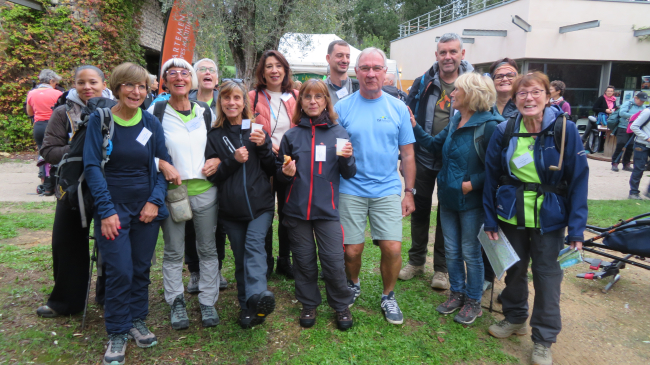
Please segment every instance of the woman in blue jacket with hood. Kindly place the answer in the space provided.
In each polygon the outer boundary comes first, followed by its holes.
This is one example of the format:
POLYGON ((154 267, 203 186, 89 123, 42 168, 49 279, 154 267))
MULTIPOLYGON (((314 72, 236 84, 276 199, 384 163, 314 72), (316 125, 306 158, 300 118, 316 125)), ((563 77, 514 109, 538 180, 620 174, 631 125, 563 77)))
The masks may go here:
POLYGON ((587 217, 588 164, 576 125, 567 119, 557 106, 550 106, 550 84, 547 76, 538 71, 517 77, 513 85, 513 97, 520 114, 498 126, 490 141, 486 154, 486 165, 483 201, 485 212, 485 231, 491 240, 497 240, 500 227, 521 260, 507 270, 506 286, 501 295, 505 320, 489 327, 489 333, 498 338, 506 338, 513 334, 521 336, 527 334, 526 321, 528 317, 528 266, 531 258, 535 298, 531 320, 533 347, 532 364, 552 364, 550 346, 554 343, 561 329, 560 306, 560 290, 563 273, 557 260, 559 252, 565 244, 565 230, 568 225, 568 241, 573 249, 581 249, 587 217), (560 143, 564 144, 564 156, 560 155, 560 143), (566 120, 565 133, 561 124, 566 120))
POLYGON ((157 344, 157 337, 149 331, 144 321, 148 314, 148 292, 150 267, 157 240, 160 224, 169 214, 164 202, 167 190, 167 183, 162 172, 157 171, 155 158, 170 162, 161 125, 155 117, 139 108, 146 96, 148 81, 148 73, 143 67, 130 63, 124 63, 113 69, 109 82, 118 102, 110 111, 113 122, 113 133, 107 151, 110 159, 103 165, 103 138, 100 110, 92 114, 88 123, 83 155, 85 177, 95 203, 95 238, 101 255, 106 265, 106 295, 104 311, 105 324, 109 337, 108 347, 103 360, 104 364, 119 365, 124 364, 127 338, 134 338, 138 347, 150 347, 157 344))
POLYGON ((445 254, 449 275, 451 290, 448 300, 435 309, 442 314, 450 314, 460 309, 454 320, 463 324, 470 324, 482 315, 480 303, 483 291, 484 269, 480 243, 477 237, 483 221, 482 193, 485 170, 483 160, 487 144, 498 123, 502 122, 503 118, 491 109, 496 99, 496 90, 492 80, 477 73, 468 73, 460 76, 455 82, 455 88, 451 95, 453 99, 453 106, 458 112, 450 118, 450 122, 445 129, 434 137, 428 134, 411 118, 417 143, 432 152, 442 151, 443 165, 438 177, 438 196, 441 223, 445 244, 445 254), (482 138, 480 142, 475 142, 479 134, 482 138))

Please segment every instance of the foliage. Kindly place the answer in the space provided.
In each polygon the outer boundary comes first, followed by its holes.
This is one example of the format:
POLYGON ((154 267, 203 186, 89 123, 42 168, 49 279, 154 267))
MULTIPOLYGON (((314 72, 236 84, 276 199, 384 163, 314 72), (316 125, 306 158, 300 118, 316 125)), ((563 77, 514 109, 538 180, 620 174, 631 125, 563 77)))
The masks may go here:
POLYGON ((385 0, 381 1, 375 0, 359 0, 355 7, 355 14, 357 14, 355 21, 355 29, 358 37, 361 41, 363 49, 364 47, 374 46, 387 52, 390 47, 390 41, 399 37, 399 29, 400 17, 399 10, 402 4, 399 0, 385 0))
MULTIPOLYGON (((636 25, 633 25, 632 28, 634 31, 637 30, 643 30, 650 29, 650 26, 641 26, 637 27, 636 25)), ((650 41, 650 35, 645 35, 637 37, 639 41, 650 41)))
POLYGON ((143 0, 79 0, 75 2, 76 7, 74 13, 70 6, 66 5, 51 7, 48 0, 40 0, 46 11, 38 11, 10 3, 0 6, 0 104, 0 151, 24 150, 35 146, 31 136, 31 122, 24 112, 23 107, 27 92, 35 85, 37 75, 43 68, 50 68, 63 77, 61 85, 71 85, 75 67, 85 64, 93 64, 106 72, 122 62, 129 61, 144 64, 143 52, 139 46, 139 13, 143 0))

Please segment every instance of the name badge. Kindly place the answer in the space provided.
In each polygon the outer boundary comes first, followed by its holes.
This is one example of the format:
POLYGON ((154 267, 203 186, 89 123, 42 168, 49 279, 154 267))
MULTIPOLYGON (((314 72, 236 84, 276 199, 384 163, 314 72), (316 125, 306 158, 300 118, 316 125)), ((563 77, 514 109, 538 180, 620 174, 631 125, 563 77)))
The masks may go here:
POLYGON ((242 120, 241 129, 250 129, 251 125, 251 120, 249 119, 244 119, 242 120))
POLYGON ((136 139, 136 141, 140 143, 141 145, 145 146, 152 134, 152 132, 150 131, 145 127, 144 126, 142 130, 136 139))
POLYGON ((204 120, 202 116, 198 117, 197 117, 191 120, 185 124, 188 131, 191 132, 195 130, 200 128, 204 123, 204 120))
POLYGON ((325 162, 326 160, 326 146, 324 145, 317 145, 319 146, 314 146, 316 147, 315 156, 315 161, 318 162, 325 162))
POLYGON ((513 161, 518 170, 525 166, 533 162, 533 157, 527 152, 522 155, 514 159, 513 161))
POLYGON ((291 95, 292 94, 287 93, 283 93, 280 98, 281 98, 282 101, 286 102, 290 99, 291 95))
POLYGON ((347 89, 344 87, 342 88, 336 92, 337 97, 340 99, 341 99, 348 95, 349 94, 347 89))

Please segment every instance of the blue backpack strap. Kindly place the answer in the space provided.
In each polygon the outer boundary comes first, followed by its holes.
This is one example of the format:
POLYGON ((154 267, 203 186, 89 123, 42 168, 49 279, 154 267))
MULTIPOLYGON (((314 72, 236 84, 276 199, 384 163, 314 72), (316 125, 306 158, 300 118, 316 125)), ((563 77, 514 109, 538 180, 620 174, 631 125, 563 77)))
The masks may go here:
POLYGON ((485 159, 486 147, 484 142, 485 136, 485 129, 487 122, 477 126, 474 130, 474 143, 475 149, 479 158, 484 165, 485 163, 485 159))
POLYGON ((423 75, 420 80, 418 92, 416 96, 415 95, 416 104, 414 114, 417 118, 419 107, 420 101, 426 85, 425 84, 425 77, 428 71, 423 74, 423 75))

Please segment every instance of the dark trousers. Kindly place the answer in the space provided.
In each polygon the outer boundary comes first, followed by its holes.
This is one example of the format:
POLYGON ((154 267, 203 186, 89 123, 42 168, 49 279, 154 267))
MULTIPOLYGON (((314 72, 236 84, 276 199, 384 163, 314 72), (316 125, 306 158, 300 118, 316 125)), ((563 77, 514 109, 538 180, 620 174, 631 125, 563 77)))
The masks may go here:
POLYGON ((104 311, 106 329, 109 334, 119 334, 126 333, 133 327, 132 323, 134 319, 146 319, 149 310, 148 289, 150 282, 150 267, 158 236, 161 221, 155 221, 145 224, 139 220, 140 212, 146 202, 114 204, 122 227, 118 231, 119 235, 113 240, 109 240, 101 234, 101 218, 95 215, 95 235, 100 252, 106 266, 106 297, 104 311))
POLYGON ((484 268, 484 280, 489 282, 493 282, 496 277, 496 276, 487 256, 484 250, 481 247, 482 253, 482 257, 484 268))
POLYGON ((542 344, 548 347, 555 342, 561 330, 560 296, 563 273, 557 260, 560 251, 564 245, 564 229, 560 229, 541 235, 540 230, 529 228, 518 230, 516 226, 501 221, 499 224, 520 259, 507 272, 505 280, 506 287, 501 294, 502 305, 504 316, 510 323, 517 324, 524 323, 528 317, 528 265, 532 258, 532 271, 535 294, 532 314, 530 321, 533 342, 542 344))
MULTIPOLYGON (((188 270, 192 273, 196 272, 200 272, 199 259, 196 247, 196 235, 194 227, 193 220, 191 220, 186 222, 185 229, 185 262, 188 266, 188 270)), ((219 270, 221 270, 225 256, 225 250, 226 234, 223 228, 223 224, 218 221, 215 233, 215 240, 219 263, 219 270)))
POLYGON ((273 212, 267 212, 262 214, 257 218, 251 221, 233 221, 225 219, 220 220, 229 239, 235 260, 235 277, 237 284, 238 296, 239 304, 242 309, 247 309, 246 302, 252 295, 258 294, 267 289, 267 284, 266 275, 267 271, 266 252, 264 249, 264 242, 266 234, 273 218, 273 212))
MULTIPOLYGON (((430 219, 432 204, 432 197, 438 172, 427 168, 416 162, 416 177, 415 184, 416 194, 414 197, 415 210, 411 215, 411 232, 412 244, 409 250, 409 263, 414 266, 422 266, 426 263, 427 248, 429 237, 430 219)), ((447 272, 444 242, 440 221, 440 213, 438 208, 437 213, 434 247, 434 271, 447 272)))
MULTIPOLYGON (((34 123, 33 128, 33 137, 37 145, 38 150, 40 156, 40 150, 42 146, 46 129, 49 121, 39 121, 34 123)), ((41 165, 39 168, 39 177, 45 178, 46 176, 45 165, 41 165)))
POLYGON ((286 216, 283 223, 288 229, 288 233, 291 243, 291 248, 293 255, 293 268, 295 277, 296 299, 301 302, 304 308, 316 308, 321 304, 322 299, 318 284, 318 272, 316 244, 318 248, 318 253, 324 278, 328 305, 336 311, 342 311, 347 308, 352 299, 353 293, 347 286, 345 270, 342 226, 338 220, 314 220, 308 221, 286 216), (314 234, 316 239, 314 243, 314 234))
MULTIPOLYGON (((640 194, 639 185, 647 162, 650 149, 643 144, 639 143, 634 143, 634 166, 633 171, 629 180, 630 190, 629 194, 640 194)), ((650 184, 647 190, 650 194, 650 184)))
POLYGON ((625 128, 618 127, 616 133, 616 142, 617 142, 615 150, 612 156, 612 164, 617 164, 621 162, 625 165, 629 164, 632 156, 634 141, 630 141, 630 143, 625 147, 627 142, 634 137, 634 133, 628 134, 625 128), (622 151, 624 147, 626 151, 622 151))
MULTIPOLYGON (((277 203, 278 221, 283 222, 285 217, 282 211, 285 203, 286 195, 286 185, 277 182, 277 179, 273 179, 273 190, 277 198, 277 203)), ((290 256, 290 243, 286 227, 281 224, 278 224, 278 238, 279 246, 278 257, 287 258, 290 256)), ((267 265, 272 268, 274 263, 273 248, 273 229, 271 224, 268 230, 265 240, 265 250, 267 254, 267 265)))

